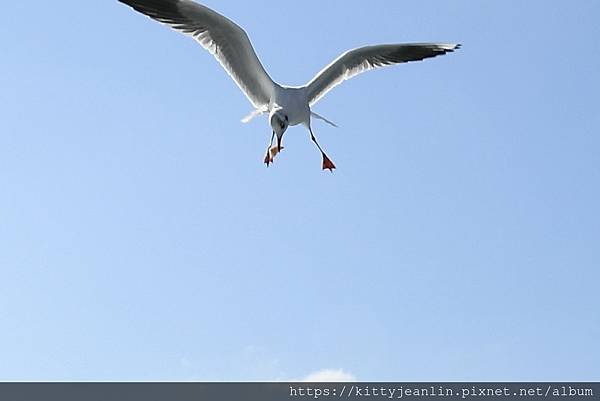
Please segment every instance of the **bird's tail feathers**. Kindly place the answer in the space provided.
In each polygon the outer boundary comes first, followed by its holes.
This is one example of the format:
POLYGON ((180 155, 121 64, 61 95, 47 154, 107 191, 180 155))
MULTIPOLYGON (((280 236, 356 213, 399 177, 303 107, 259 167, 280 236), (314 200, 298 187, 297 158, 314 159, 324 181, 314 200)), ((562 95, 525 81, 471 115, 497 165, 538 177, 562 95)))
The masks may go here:
POLYGON ((269 110, 263 109, 257 109, 245 117, 241 120, 244 124, 248 123, 251 121, 255 118, 267 112, 269 110))
POLYGON ((311 115, 315 118, 321 120, 334 127, 339 128, 337 125, 324 117, 316 113, 311 111, 311 115))

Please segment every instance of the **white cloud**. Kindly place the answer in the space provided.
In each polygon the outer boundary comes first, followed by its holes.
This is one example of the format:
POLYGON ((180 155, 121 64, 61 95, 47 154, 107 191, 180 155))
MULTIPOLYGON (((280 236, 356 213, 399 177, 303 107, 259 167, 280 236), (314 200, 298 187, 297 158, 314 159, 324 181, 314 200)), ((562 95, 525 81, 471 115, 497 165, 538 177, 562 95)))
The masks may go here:
POLYGON ((325 369, 310 374, 301 380, 307 382, 352 382, 357 380, 355 376, 340 369, 325 369))

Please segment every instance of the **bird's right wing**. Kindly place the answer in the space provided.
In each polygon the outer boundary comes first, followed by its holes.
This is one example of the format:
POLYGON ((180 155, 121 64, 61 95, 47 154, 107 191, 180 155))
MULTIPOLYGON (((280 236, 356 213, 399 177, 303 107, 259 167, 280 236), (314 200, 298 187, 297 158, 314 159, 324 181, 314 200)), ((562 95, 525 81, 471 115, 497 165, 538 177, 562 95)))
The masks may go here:
POLYGON ((446 54, 460 48, 459 44, 422 43, 424 44, 399 44, 368 46, 346 52, 324 69, 307 84, 307 92, 310 105, 314 104, 332 89, 343 82, 363 72, 377 68, 406 62, 417 61, 446 54))
POLYGON ((275 84, 269 76, 260 62, 245 31, 240 27, 225 17, 206 7, 189 0, 118 0, 121 2, 146 15, 179 31, 192 37, 197 41, 216 58, 233 79, 256 109, 260 109, 268 105, 275 90, 275 84))

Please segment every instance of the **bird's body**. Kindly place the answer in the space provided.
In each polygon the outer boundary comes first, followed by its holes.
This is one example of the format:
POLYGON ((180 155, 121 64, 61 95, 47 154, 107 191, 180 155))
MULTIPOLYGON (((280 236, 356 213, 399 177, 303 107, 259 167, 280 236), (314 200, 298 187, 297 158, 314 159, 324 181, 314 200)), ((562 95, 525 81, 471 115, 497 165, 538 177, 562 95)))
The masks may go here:
POLYGON ((277 85, 273 99, 271 109, 281 108, 282 112, 288 117, 288 122, 289 126, 296 126, 301 124, 310 125, 310 114, 311 112, 306 93, 306 88, 302 87, 282 87, 277 85))
POLYGON ((335 126, 335 124, 313 112, 311 108, 326 94, 337 85, 365 71, 389 65, 420 60, 445 54, 460 47, 456 44, 429 43, 417 44, 396 44, 368 46, 346 52, 322 70, 306 86, 296 87, 288 87, 277 84, 269 76, 259 60, 245 31, 230 20, 207 7, 189 0, 118 0, 140 12, 185 34, 190 35, 216 58, 233 79, 255 108, 254 112, 241 121, 246 122, 261 114, 268 114, 273 134, 264 160, 267 166, 271 164, 275 156, 282 150, 281 141, 288 127, 302 124, 309 130, 311 138, 323 155, 323 169, 334 170, 335 166, 322 150, 313 133, 311 125, 311 116, 335 126), (277 136, 277 147, 272 143, 277 136))

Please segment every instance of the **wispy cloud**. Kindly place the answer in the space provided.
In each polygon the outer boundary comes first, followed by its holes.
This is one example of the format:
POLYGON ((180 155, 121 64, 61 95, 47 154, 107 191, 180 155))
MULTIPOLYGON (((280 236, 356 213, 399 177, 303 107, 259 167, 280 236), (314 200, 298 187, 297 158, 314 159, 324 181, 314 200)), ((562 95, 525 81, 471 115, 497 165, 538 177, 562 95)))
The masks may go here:
POLYGON ((355 376, 341 369, 324 369, 319 371, 312 373, 303 378, 302 381, 307 382, 352 382, 357 380, 355 376))

